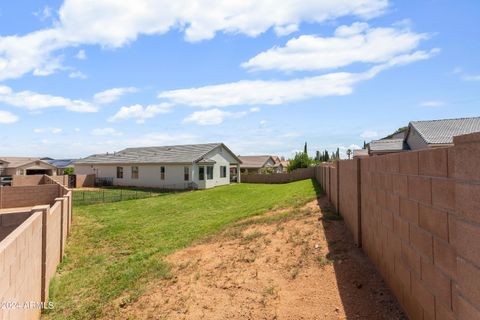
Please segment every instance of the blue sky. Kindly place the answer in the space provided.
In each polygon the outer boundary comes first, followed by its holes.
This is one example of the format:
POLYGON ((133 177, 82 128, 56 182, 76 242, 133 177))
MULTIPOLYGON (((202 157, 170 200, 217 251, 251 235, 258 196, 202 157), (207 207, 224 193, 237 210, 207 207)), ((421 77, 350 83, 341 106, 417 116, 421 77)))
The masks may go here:
POLYGON ((339 0, 232 1, 212 6, 211 1, 197 0, 162 1, 158 0, 65 0, 61 1, 3 1, 0 6, 0 154, 6 156, 47 156, 61 158, 83 157, 93 153, 110 152, 128 147, 224 141, 235 152, 241 154, 277 154, 289 157, 307 141, 312 155, 315 149, 342 150, 362 145, 364 140, 378 139, 413 120, 477 116, 480 99, 480 3, 476 1, 427 0, 423 1, 339 0))

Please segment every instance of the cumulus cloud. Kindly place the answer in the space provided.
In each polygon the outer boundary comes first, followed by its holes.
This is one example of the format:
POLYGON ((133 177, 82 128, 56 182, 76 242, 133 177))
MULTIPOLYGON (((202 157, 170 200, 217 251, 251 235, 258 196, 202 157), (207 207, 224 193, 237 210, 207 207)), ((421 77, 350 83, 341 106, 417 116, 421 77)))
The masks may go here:
POLYGON ((61 128, 57 128, 50 127, 46 128, 38 128, 34 129, 34 133, 39 133, 37 134, 45 133, 58 134, 62 133, 63 130, 61 128))
POLYGON ((75 58, 80 59, 78 60, 83 60, 87 59, 87 56, 85 50, 81 49, 83 50, 79 50, 75 56, 75 58))
POLYGON ((203 111, 198 111, 193 113, 184 119, 184 122, 188 123, 192 122, 201 125, 217 125, 223 123, 225 119, 232 118, 239 118, 245 116, 248 112, 226 112, 219 109, 213 109, 209 110, 203 111))
POLYGON ((121 1, 99 0, 65 0, 58 13, 58 20, 53 27, 18 36, 0 36, 0 80, 19 77, 26 73, 47 70, 53 72, 60 67, 55 55, 58 50, 83 44, 98 45, 105 47, 120 47, 134 40, 140 35, 164 34, 173 28, 177 28, 184 32, 187 41, 198 41, 213 38, 217 32, 256 36, 272 28, 280 35, 288 34, 296 30, 301 22, 318 23, 344 16, 354 16, 366 19, 380 15, 388 8, 388 0, 323 0, 302 0, 264 1, 249 0, 239 1, 218 1, 213 4, 210 0, 179 0, 175 1, 155 0, 125 0, 121 1))
POLYGON ((131 119, 136 119, 136 123, 144 123, 146 119, 152 118, 158 114, 164 114, 170 112, 172 104, 166 103, 161 103, 163 104, 149 105, 145 107, 139 104, 128 106, 121 107, 119 111, 107 121, 114 122, 131 119))
POLYGON ((134 93, 138 91, 138 89, 134 87, 121 87, 117 88, 114 88, 99 92, 94 95, 94 101, 97 103, 102 104, 106 104, 111 103, 116 101, 122 96, 128 93, 134 93))
POLYGON ((377 65, 362 73, 339 72, 304 78, 280 81, 276 80, 244 80, 236 82, 194 88, 182 89, 160 92, 158 97, 174 104, 178 104, 202 107, 225 107, 237 105, 277 105, 316 97, 348 95, 352 93, 356 83, 373 78, 381 72, 396 66, 405 65, 417 61, 428 59, 437 54, 438 48, 430 51, 417 51, 410 54, 400 55, 382 64, 377 65))
POLYGON ((16 122, 19 120, 18 116, 15 115, 7 111, 0 110, 0 124, 11 124, 16 122))
POLYGON ((288 72, 293 71, 303 71, 333 69, 347 66, 356 63, 369 63, 374 64, 386 62, 399 55, 407 53, 418 47, 421 41, 428 38, 428 34, 412 32, 408 29, 388 28, 372 28, 366 23, 355 23, 349 26, 341 26, 337 28, 333 37, 323 37, 312 35, 305 35, 289 40, 284 47, 275 47, 259 54, 241 65, 248 70, 279 70, 288 72))
POLYGON ((91 134, 95 136, 118 136, 123 135, 121 134, 123 133, 119 132, 113 128, 97 128, 92 130, 91 134))
POLYGON ((81 79, 85 79, 88 77, 85 74, 79 71, 74 71, 69 74, 69 78, 72 78, 77 79, 75 78, 81 79))
POLYGON ((46 94, 41 94, 30 91, 26 91, 14 92, 9 86, 0 86, 0 102, 14 106, 24 108, 30 110, 38 110, 55 107, 62 107, 69 111, 78 112, 94 112, 99 111, 97 107, 89 102, 82 100, 74 100, 59 96, 54 96, 46 94))
POLYGON ((458 67, 456 67, 453 71, 452 73, 460 76, 462 80, 469 81, 480 81, 480 74, 470 74, 465 72, 462 68, 458 67))

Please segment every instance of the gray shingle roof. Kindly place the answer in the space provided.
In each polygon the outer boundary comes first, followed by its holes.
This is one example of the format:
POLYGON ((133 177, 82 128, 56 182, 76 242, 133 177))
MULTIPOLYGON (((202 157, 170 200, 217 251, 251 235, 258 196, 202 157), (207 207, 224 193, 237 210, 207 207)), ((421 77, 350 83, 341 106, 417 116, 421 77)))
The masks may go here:
POLYGON ((480 132, 480 117, 474 117, 470 118, 446 119, 441 120, 419 121, 410 122, 410 124, 428 144, 449 144, 453 143, 453 137, 456 136, 476 132, 480 132))
POLYGON ((274 159, 269 155, 259 155, 257 156, 239 156, 242 162, 241 167, 242 168, 263 168, 269 159, 274 159))
POLYGON ((406 144, 403 139, 388 139, 384 140, 374 140, 370 142, 369 147, 371 151, 381 152, 408 150, 408 148, 406 144))
POLYGON ((223 143, 210 143, 206 144, 177 145, 171 146, 149 147, 128 148, 112 154, 102 154, 92 155, 83 159, 77 160, 74 164, 109 164, 132 163, 188 163, 196 162, 202 160, 205 155, 217 147, 222 146, 236 158, 236 157, 223 143))

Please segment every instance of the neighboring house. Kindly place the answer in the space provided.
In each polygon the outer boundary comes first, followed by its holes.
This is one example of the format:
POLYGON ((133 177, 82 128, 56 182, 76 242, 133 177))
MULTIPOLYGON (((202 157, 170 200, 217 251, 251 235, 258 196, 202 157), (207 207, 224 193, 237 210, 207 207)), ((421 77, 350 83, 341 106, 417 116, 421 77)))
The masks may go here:
POLYGON ((472 133, 476 132, 480 132, 480 117, 474 117, 470 118, 446 119, 437 120, 419 121, 411 121, 405 131, 398 132, 379 140, 373 140, 368 145, 368 155, 378 155, 408 151, 451 146, 453 145, 453 137, 460 135, 472 133))
POLYGON ((29 157, 0 157, 0 176, 25 175, 29 175, 46 174, 51 176, 53 175, 57 175, 57 167, 48 163, 44 161, 39 158, 29 157))
POLYGON ((74 159, 53 159, 47 158, 49 159, 42 158, 42 160, 43 160, 56 167, 57 167, 57 175, 64 175, 65 169, 70 168, 74 168, 74 161, 77 161, 74 159))
MULTIPOLYGON (((272 172, 283 172, 283 166, 279 166, 275 161, 274 157, 269 155, 258 155, 256 156, 239 156, 239 158, 242 162, 240 169, 242 174, 256 174, 272 172)), ((235 172, 235 170, 232 171, 235 172)))
POLYGON ((368 149, 356 149, 354 150, 353 151, 353 159, 365 157, 367 157, 369 156, 368 149))
POLYGON ((240 166, 241 160, 222 143, 211 143, 209 144, 179 145, 173 146, 128 148, 112 154, 104 154, 94 155, 75 161, 74 166, 76 174, 95 174, 98 178, 111 179, 113 185, 158 188, 181 189, 196 188, 205 189, 230 183, 230 165, 240 166))
POLYGON ((396 153, 410 150, 404 139, 383 139, 381 140, 375 140, 370 142, 368 152, 369 150, 369 155, 381 155, 391 153, 396 153))
POLYGON ((410 122, 408 132, 406 137, 406 141, 411 150, 415 150, 438 147, 453 146, 453 136, 463 135, 476 132, 480 132, 480 117, 473 117, 471 118, 445 119, 440 120, 418 121, 410 122))

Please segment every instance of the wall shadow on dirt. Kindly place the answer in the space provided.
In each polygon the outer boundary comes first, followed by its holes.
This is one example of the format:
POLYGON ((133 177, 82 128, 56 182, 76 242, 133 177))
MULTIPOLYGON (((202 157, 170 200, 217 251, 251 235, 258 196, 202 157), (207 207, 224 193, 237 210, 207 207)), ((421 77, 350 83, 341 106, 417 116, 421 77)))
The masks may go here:
POLYGON ((407 319, 397 302, 380 275, 363 251, 354 245, 352 234, 348 230, 344 222, 324 193, 321 190, 318 194, 317 204, 320 209, 320 213, 319 220, 323 226, 328 247, 327 260, 333 265, 341 299, 343 305, 338 307, 343 308, 347 319, 407 319))

